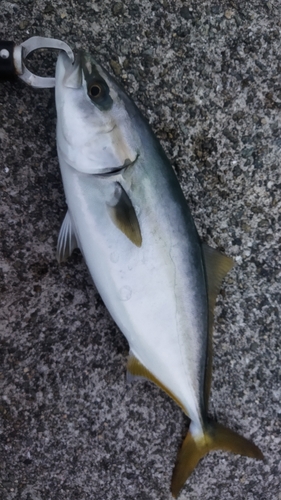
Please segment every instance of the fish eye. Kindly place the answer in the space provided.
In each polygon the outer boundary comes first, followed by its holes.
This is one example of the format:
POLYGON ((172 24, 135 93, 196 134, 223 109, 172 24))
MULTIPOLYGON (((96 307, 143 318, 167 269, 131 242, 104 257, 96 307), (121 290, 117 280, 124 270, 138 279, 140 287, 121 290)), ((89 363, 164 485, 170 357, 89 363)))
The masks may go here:
POLYGON ((101 97, 102 93, 102 88, 100 84, 96 83, 92 84, 88 91, 90 95, 90 97, 94 99, 100 97, 101 97))
POLYGON ((93 104, 99 108, 100 110, 104 111, 111 108, 112 104, 112 100, 110 96, 110 92, 109 88, 107 84, 103 79, 103 77, 95 76, 87 80, 87 93, 93 104))

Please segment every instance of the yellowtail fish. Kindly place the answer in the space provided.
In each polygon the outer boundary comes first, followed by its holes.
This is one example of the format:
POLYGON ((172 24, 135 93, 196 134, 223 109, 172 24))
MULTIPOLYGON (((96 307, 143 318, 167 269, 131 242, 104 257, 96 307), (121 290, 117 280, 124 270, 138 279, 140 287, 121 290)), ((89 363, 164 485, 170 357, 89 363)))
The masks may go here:
POLYGON ((108 310, 128 341, 130 348, 128 371, 133 375, 145 377, 158 385, 176 401, 191 421, 188 433, 179 452, 172 479, 171 492, 176 497, 200 459, 211 450, 221 449, 259 459, 263 458, 261 451, 253 443, 210 419, 207 414, 211 374, 213 312, 216 298, 223 278, 233 265, 232 259, 201 243, 186 201, 174 172, 160 145, 140 111, 110 75, 88 54, 82 53, 73 65, 65 53, 60 53, 56 70, 57 147, 68 210, 59 235, 58 246, 58 261, 64 261, 76 247, 80 248, 96 286, 108 310))

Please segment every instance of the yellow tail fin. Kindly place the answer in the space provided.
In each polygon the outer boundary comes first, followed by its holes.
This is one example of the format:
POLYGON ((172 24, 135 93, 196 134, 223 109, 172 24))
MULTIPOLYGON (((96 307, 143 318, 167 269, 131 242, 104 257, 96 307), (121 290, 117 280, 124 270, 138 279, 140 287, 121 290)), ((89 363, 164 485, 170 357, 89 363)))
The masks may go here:
POLYGON ((230 451, 234 453, 262 460, 264 458, 262 452, 255 444, 231 430, 217 423, 210 422, 201 438, 195 440, 189 431, 179 451, 173 474, 171 488, 172 495, 176 498, 184 484, 202 457, 209 452, 213 450, 219 450, 230 451))

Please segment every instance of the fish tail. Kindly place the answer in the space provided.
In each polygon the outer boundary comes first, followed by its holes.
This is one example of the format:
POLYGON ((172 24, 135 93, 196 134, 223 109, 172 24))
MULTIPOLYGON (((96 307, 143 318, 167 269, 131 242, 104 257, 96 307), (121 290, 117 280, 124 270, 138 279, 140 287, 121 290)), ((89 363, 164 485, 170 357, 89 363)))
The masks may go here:
POLYGON ((262 452, 255 444, 231 430, 215 422, 209 422, 206 427, 202 436, 195 439, 189 430, 179 451, 172 478, 171 489, 172 495, 176 498, 188 477, 189 477, 201 458, 209 452, 213 450, 218 450, 229 451, 233 453, 261 460, 264 458, 262 452))

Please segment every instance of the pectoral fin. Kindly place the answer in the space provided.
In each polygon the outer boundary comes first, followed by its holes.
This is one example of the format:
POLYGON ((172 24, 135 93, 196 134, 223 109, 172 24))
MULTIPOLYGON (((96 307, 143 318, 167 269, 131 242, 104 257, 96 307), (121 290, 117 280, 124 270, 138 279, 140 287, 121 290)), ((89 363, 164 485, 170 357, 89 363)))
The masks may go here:
POLYGON ((203 257, 206 276, 208 295, 209 322, 208 349, 207 363, 205 377, 205 406, 207 411, 207 409, 211 383, 212 361, 212 333, 214 317, 214 310, 217 296, 220 290, 223 280, 228 272, 232 269, 234 262, 232 258, 228 257, 207 245, 208 244, 202 244, 203 257))
POLYGON ((111 219, 117 228, 125 234, 127 238, 131 240, 137 247, 140 247, 142 243, 142 238, 139 224, 137 216, 134 208, 130 199, 128 195, 120 183, 116 183, 116 186, 114 196, 114 204, 108 204, 108 209, 111 219))
POLYGON ((56 254, 58 262, 60 263, 66 260, 72 253, 75 248, 79 247, 77 241, 77 240, 71 219, 68 211, 64 219, 59 233, 57 247, 57 254, 56 254))

